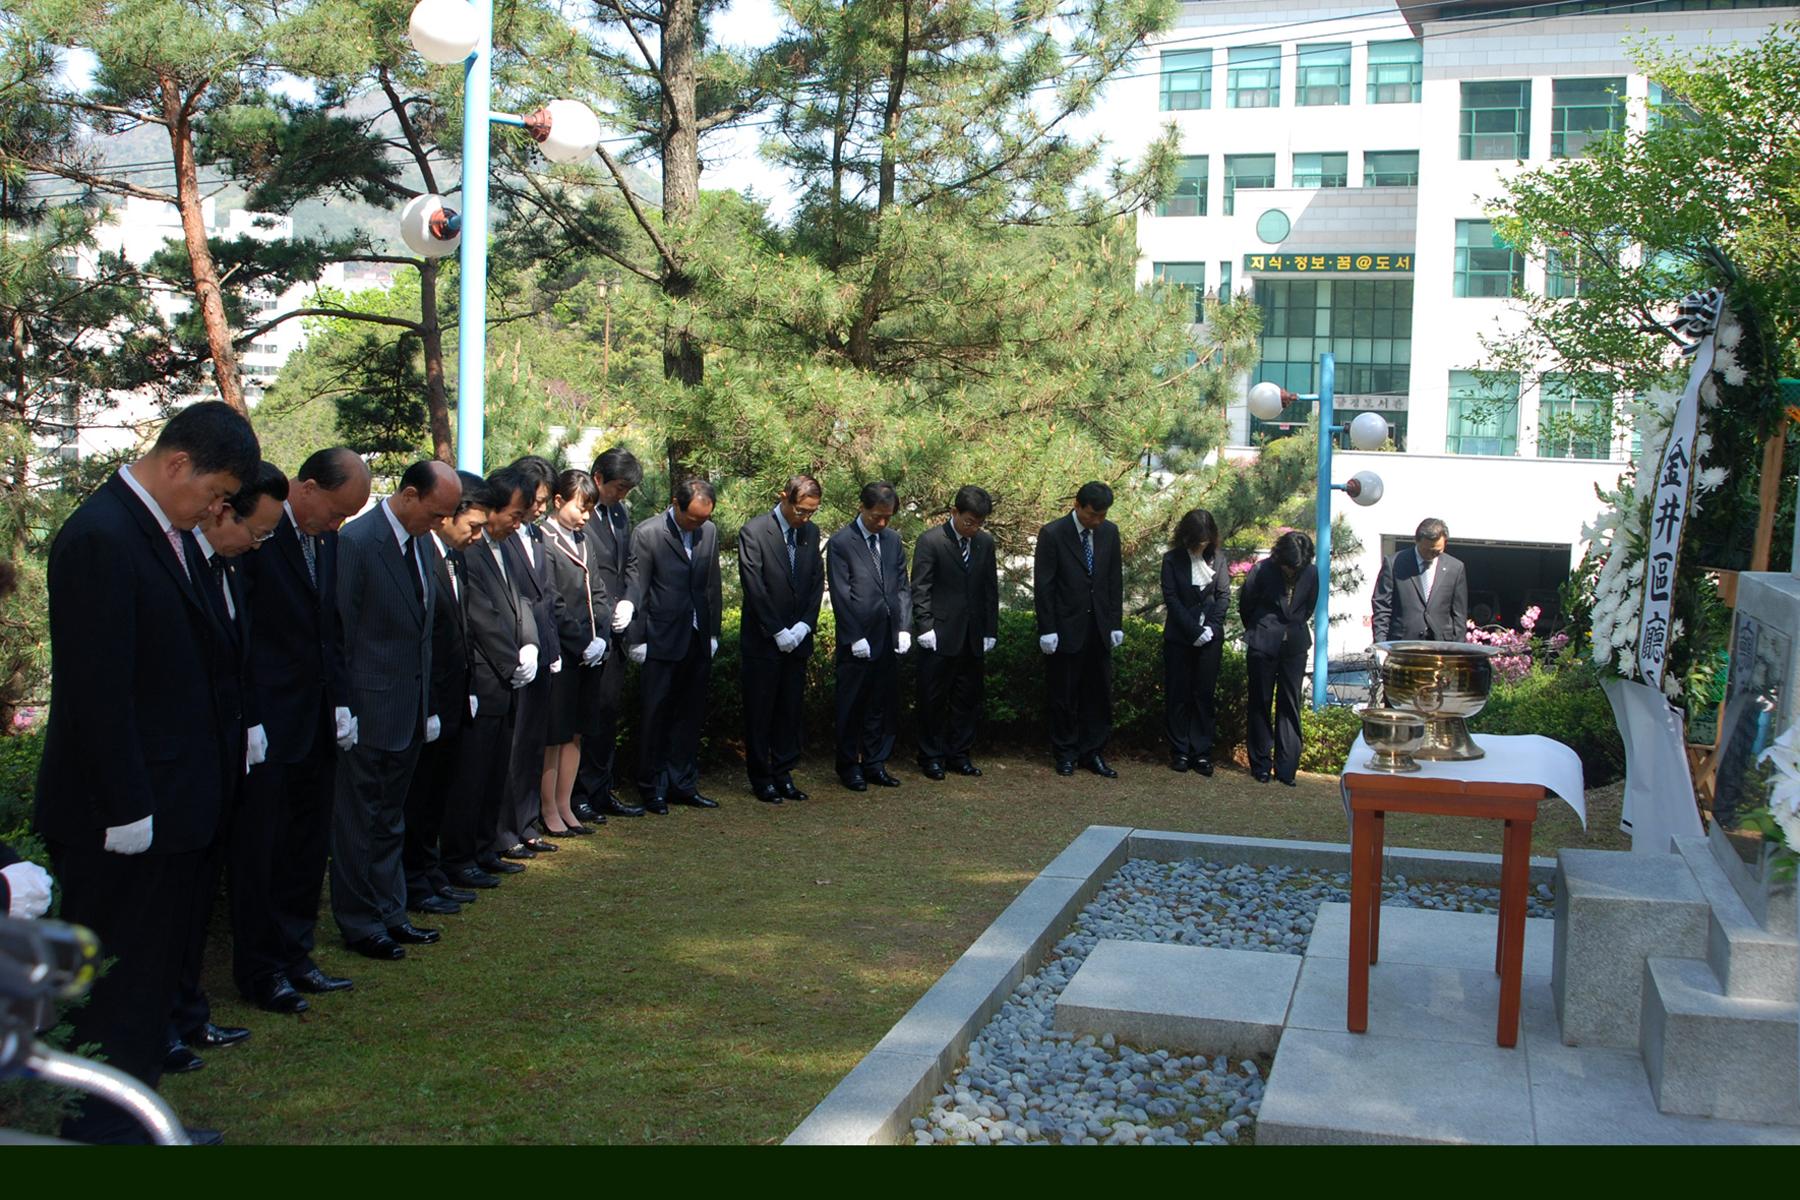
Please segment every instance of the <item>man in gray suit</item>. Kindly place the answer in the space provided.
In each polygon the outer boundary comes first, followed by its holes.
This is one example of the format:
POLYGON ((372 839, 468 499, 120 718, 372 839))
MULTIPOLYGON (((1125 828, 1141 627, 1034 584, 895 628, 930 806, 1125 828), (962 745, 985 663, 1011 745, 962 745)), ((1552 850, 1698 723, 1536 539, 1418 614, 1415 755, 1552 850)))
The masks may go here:
POLYGON ((437 737, 437 720, 429 714, 434 587, 430 547, 423 539, 436 523, 453 514, 462 494, 457 473, 444 463, 428 459, 406 469, 396 493, 344 527, 339 537, 337 595, 347 674, 343 704, 350 709, 349 732, 340 742, 332 829, 331 900, 333 914, 349 948, 378 961, 404 958, 403 943, 424 944, 437 941, 437 931, 416 929, 407 918, 402 848, 404 803, 420 748, 437 737))
POLYGON ((1391 640, 1424 640, 1462 642, 1467 640, 1468 590, 1464 564, 1446 553, 1447 527, 1441 519, 1427 518, 1417 528, 1413 547, 1402 549, 1383 563, 1374 591, 1372 629, 1375 643, 1391 640))

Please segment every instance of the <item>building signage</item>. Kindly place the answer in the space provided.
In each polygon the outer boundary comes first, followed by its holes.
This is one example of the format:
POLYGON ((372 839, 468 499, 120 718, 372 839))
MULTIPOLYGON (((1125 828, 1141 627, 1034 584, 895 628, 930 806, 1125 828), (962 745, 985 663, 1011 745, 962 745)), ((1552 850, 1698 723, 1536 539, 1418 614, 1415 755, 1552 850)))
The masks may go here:
POLYGON ((1408 410, 1408 394, 1339 394, 1334 397, 1334 408, 1344 410, 1386 412, 1404 412, 1408 410))
POLYGON ((1245 271, 1264 273, 1349 273, 1358 274, 1413 273, 1413 253, 1375 253, 1361 252, 1321 254, 1255 253, 1245 255, 1245 271))

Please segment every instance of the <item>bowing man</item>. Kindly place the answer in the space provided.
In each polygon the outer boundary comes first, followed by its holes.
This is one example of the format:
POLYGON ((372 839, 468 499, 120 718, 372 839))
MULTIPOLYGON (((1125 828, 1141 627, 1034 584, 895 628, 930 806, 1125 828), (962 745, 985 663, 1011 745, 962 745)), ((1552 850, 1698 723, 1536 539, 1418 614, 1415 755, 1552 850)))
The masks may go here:
POLYGON ((942 780, 946 766, 967 777, 982 774, 969 757, 983 709, 985 655, 995 647, 998 630, 998 577, 994 538, 982 529, 993 505, 986 490, 970 484, 957 491, 950 520, 920 536, 914 547, 912 585, 913 611, 919 628, 918 703, 920 770, 929 779, 942 780))
MULTIPOLYGON (((584 532, 590 571, 595 587, 597 615, 611 632, 605 635, 610 645, 616 645, 631 619, 631 608, 623 598, 631 538, 630 493, 642 482, 643 470, 635 456, 623 446, 612 446, 596 457, 591 474, 600 495, 584 532)), ((620 798, 613 791, 619 702, 627 661, 623 653, 607 652, 599 668, 597 683, 583 691, 577 718, 582 736, 581 765, 572 809, 578 820, 597 824, 607 816, 643 817, 645 809, 620 798)))
POLYGON ((743 596, 740 635, 741 672, 746 730, 746 764, 751 790, 758 800, 773 804, 807 799, 791 777, 803 751, 805 679, 823 596, 824 575, 819 532, 813 520, 822 500, 822 487, 814 477, 800 473, 789 478, 774 508, 747 521, 739 533, 738 557, 743 596))
POLYGON ((1070 776, 1078 764, 1107 779, 1118 776, 1101 755, 1111 733, 1112 650, 1122 644, 1122 568, 1119 530, 1106 516, 1114 500, 1109 486, 1092 480, 1079 489, 1070 515, 1041 527, 1035 552, 1034 597, 1040 649, 1047 657, 1053 758, 1058 775, 1070 776))
POLYGON ((889 527, 897 506, 897 492, 890 482, 870 482, 860 490, 860 515, 832 535, 828 543, 828 577, 836 636, 836 769, 844 788, 864 792, 869 784, 897 788, 901 783, 885 769, 894 747, 898 710, 898 657, 907 653, 911 645, 912 606, 905 551, 899 534, 889 527))

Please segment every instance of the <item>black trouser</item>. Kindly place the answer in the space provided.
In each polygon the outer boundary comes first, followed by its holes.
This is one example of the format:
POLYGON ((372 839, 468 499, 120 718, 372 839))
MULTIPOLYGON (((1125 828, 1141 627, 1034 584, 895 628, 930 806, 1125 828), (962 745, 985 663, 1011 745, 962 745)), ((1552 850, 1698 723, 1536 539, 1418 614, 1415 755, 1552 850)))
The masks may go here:
POLYGON ((1050 654, 1047 669, 1053 757, 1059 762, 1080 761, 1101 753, 1110 739, 1112 717, 1110 693, 1112 677, 1110 634, 1095 627, 1089 630, 1086 643, 1080 651, 1050 654))
POLYGON ((440 849, 450 791, 457 760, 459 744, 466 724, 464 720, 452 733, 422 747, 405 802, 402 858, 408 906, 415 906, 449 885, 440 849))
POLYGON ((1172 755, 1191 758, 1206 758, 1210 755, 1215 739, 1216 687, 1222 659, 1222 646, 1217 638, 1201 648, 1164 640, 1166 728, 1172 755))
POLYGON ((1253 773, 1262 774, 1271 772, 1271 740, 1274 751, 1272 769, 1276 778, 1291 781, 1296 774, 1300 752, 1300 695, 1307 651, 1303 648, 1291 653, 1285 649, 1279 659, 1253 651, 1247 653, 1248 699, 1247 730, 1248 756, 1253 773), (1271 705, 1275 716, 1273 732, 1270 723, 1271 705))
POLYGON ((263 763, 252 768, 245 782, 244 799, 232 819, 228 836, 234 979, 242 995, 253 998, 255 988, 276 974, 302 974, 316 965, 311 958, 328 856, 337 754, 330 714, 325 712, 307 757, 295 763, 263 763))
POLYGON ((360 744, 340 753, 331 842, 331 902, 333 915, 346 941, 359 940, 383 932, 405 921, 406 890, 402 860, 404 807, 421 743, 417 740, 401 751, 387 751, 360 744))
MULTIPOLYGON (((72 1048, 96 1042, 109 1063, 154 1088, 162 1076, 171 998, 177 984, 193 895, 205 852, 124 855, 52 842, 49 847, 53 872, 63 892, 59 919, 91 929, 102 942, 102 957, 115 959, 82 1005, 68 1009, 72 1048)), ((147 1140, 138 1122, 123 1111, 101 1100, 89 1099, 62 1126, 62 1137, 85 1142, 141 1142, 147 1140)))
POLYGON ((890 646, 876 658, 857 659, 848 646, 839 645, 835 665, 836 705, 836 768, 841 777, 857 766, 882 767, 891 756, 896 739, 899 690, 898 657, 890 646))
POLYGON ((177 981, 165 1042, 170 1045, 203 1028, 211 1019, 210 1001, 201 983, 204 956, 214 905, 223 876, 227 857, 227 835, 222 829, 220 835, 201 857, 199 869, 192 892, 177 981))
POLYGON ((618 712, 627 660, 621 647, 614 647, 603 664, 596 711, 591 720, 584 714, 582 720, 587 723, 582 737, 580 766, 573 798, 593 804, 614 787, 618 712))
POLYGON ((690 797, 698 791, 698 751, 704 719, 711 658, 709 634, 693 629, 686 652, 679 660, 646 659, 640 674, 642 720, 638 733, 638 788, 644 797, 660 796, 670 800, 690 797))
POLYGON ((492 839, 505 787, 512 735, 511 707, 495 715, 484 707, 478 707, 478 715, 465 727, 457 740, 455 760, 440 838, 443 865, 447 872, 473 868, 492 854, 492 839))
POLYGON ((918 687, 918 757, 921 764, 950 762, 956 764, 968 762, 983 708, 985 684, 984 656, 965 645, 958 652, 922 651, 917 665, 918 687))
MULTIPOLYGON (((551 675, 548 668, 554 656, 546 656, 533 682, 514 692, 514 721, 504 789, 505 796, 499 808, 492 839, 496 852, 506 850, 530 837, 541 814, 539 796, 550 713, 551 675)), ((564 670, 572 668, 565 662, 564 670)))
POLYGON ((802 757, 804 737, 804 686, 809 657, 796 651, 771 657, 743 655, 740 667, 746 728, 746 770, 753 790, 767 784, 790 782, 792 771, 802 757))

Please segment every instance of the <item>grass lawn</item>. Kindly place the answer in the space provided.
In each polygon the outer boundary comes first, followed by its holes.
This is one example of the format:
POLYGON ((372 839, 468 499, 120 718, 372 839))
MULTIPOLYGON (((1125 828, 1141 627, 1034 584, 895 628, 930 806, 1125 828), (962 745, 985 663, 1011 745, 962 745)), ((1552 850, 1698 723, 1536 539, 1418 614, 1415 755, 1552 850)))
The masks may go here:
MULTIPOLYGON (((567 841, 458 916, 434 920, 445 940, 392 965, 351 956, 321 922, 321 965, 356 979, 354 991, 312 999, 312 1011, 293 1019, 262 1013, 238 1001, 228 979, 228 946, 216 939, 206 973, 218 1023, 253 1027, 248 1044, 210 1054, 204 1071, 164 1080, 163 1090, 187 1123, 222 1128, 231 1143, 778 1143, 1065 844, 1088 824, 1343 842, 1347 833, 1334 777, 1302 776, 1298 789, 1256 784, 1242 770, 1223 768, 1211 779, 1173 774, 1156 761, 1118 761, 1121 779, 1057 778, 1044 758, 985 759, 986 777, 933 784, 902 763, 903 788, 855 795, 837 787, 827 768, 798 777, 813 799, 772 808, 752 801, 737 774, 712 773, 703 784, 724 806, 609 823, 596 837, 567 841)), ((1548 802, 1536 827, 1535 853, 1567 846, 1626 848, 1617 830, 1620 787, 1589 793, 1590 831, 1584 834, 1566 805, 1548 802)), ((1499 852, 1499 825, 1420 817, 1389 817, 1388 845, 1499 852)))

